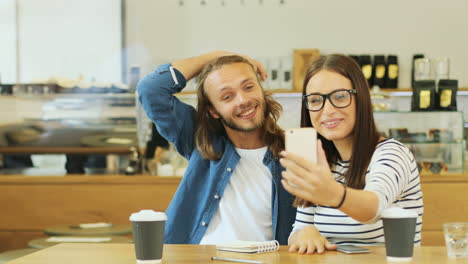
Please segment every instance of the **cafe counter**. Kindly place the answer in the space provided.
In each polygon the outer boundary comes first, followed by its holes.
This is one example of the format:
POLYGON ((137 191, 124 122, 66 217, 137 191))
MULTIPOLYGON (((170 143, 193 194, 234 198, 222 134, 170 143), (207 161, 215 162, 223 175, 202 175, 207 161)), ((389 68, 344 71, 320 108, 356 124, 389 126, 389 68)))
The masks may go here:
MULTIPOLYGON (((102 175, 33 176, 15 175, 1 175, 0 180, 0 211, 2 215, 0 219, 0 252, 5 250, 26 247, 29 240, 45 236, 43 230, 48 227, 56 225, 75 225, 81 223, 109 222, 115 224, 129 224, 129 214, 144 209, 150 209, 164 211, 167 207, 181 179, 177 177, 102 175)), ((462 174, 451 174, 447 175, 421 175, 424 197, 424 206, 422 244, 428 246, 444 246, 442 224, 446 222, 468 222, 468 175, 462 174)))

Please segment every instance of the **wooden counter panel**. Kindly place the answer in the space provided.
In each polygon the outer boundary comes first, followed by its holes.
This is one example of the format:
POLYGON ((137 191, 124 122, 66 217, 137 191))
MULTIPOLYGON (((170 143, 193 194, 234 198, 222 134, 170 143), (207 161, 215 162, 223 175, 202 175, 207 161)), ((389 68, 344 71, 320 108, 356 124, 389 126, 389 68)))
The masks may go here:
POLYGON ((444 174, 440 175, 434 174, 427 174, 425 175, 421 175, 421 182, 424 183, 448 183, 463 182, 468 183, 468 174, 444 174))
POLYGON ((30 240, 42 237, 45 237, 44 233, 40 231, 0 231, 0 252, 6 251, 7 250, 23 248, 27 247, 27 244, 30 240))
POLYGON ((445 246, 444 234, 442 230, 432 231, 427 231, 427 230, 422 232, 422 238, 421 245, 424 246, 445 246))
POLYGON ((423 230, 442 230, 443 223, 450 222, 468 222, 468 182, 456 182, 452 183, 423 183, 422 187, 424 203, 423 230))
POLYGON ((25 183, 17 184, 0 184, 0 201, 10 201, 0 204, 0 211, 5 212, 0 219, 0 230, 41 230, 46 227, 59 224, 74 224, 86 222, 111 222, 117 224, 129 224, 128 218, 131 213, 144 209, 149 209, 165 211, 178 185, 177 180, 171 184, 153 184, 144 182, 124 182, 105 182, 93 182, 93 179, 87 179, 91 182, 75 182, 79 180, 74 178, 72 182, 56 182, 52 184, 35 182, 29 184, 25 183))

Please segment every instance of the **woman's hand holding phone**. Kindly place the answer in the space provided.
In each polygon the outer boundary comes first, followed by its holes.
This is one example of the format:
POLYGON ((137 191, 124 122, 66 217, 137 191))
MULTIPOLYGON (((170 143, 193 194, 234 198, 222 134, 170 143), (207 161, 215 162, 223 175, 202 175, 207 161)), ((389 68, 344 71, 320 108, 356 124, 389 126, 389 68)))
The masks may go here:
POLYGON ((339 204, 343 196, 344 190, 343 186, 334 179, 329 166, 320 139, 317 142, 317 163, 314 163, 303 157, 289 151, 281 152, 281 157, 280 162, 286 170, 282 172, 283 179, 282 184, 287 191, 296 196, 317 204, 329 206, 335 206, 339 204))

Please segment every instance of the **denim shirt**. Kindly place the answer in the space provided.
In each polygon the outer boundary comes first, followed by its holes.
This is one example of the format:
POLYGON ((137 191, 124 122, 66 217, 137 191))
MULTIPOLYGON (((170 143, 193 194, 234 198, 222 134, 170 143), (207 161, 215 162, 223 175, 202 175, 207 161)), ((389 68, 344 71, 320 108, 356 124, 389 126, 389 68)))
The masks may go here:
MULTIPOLYGON (((137 87, 140 101, 148 116, 156 125, 160 134, 173 144, 179 153, 188 160, 188 166, 185 174, 166 212, 168 217, 165 230, 165 244, 199 244, 206 231, 211 220, 217 210, 224 191, 239 161, 240 157, 229 139, 225 136, 212 136, 214 150, 224 152, 220 160, 212 160, 204 159, 195 146, 196 110, 191 106, 180 101, 174 94, 181 91, 186 86, 186 81, 183 75, 169 64, 160 65, 154 72, 142 78, 137 87)), ((285 190, 281 183, 281 172, 283 168, 268 150, 263 159, 263 163, 268 167, 272 174, 272 219, 273 237, 282 244, 287 244, 287 239, 292 229, 296 211, 292 204, 294 197, 285 190)))

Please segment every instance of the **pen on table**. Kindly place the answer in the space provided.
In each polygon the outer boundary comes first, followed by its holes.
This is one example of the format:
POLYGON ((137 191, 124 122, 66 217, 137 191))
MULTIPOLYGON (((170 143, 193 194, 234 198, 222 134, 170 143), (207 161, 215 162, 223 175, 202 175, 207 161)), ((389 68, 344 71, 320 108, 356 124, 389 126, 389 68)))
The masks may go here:
POLYGON ((211 260, 227 261, 231 262, 246 263, 260 264, 264 263, 264 262, 256 260, 252 260, 238 259, 228 258, 214 257, 215 256, 211 257, 211 260))

